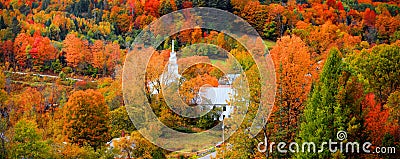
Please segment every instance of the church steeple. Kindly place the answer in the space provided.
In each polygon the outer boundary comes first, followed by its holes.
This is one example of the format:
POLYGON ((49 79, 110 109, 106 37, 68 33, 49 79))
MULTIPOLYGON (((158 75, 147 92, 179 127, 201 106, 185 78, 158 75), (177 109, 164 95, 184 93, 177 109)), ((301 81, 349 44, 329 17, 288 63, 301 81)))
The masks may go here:
POLYGON ((174 76, 175 77, 180 77, 179 73, 178 72, 178 67, 176 53, 174 50, 174 40, 172 40, 172 50, 170 54, 168 66, 168 70, 169 74, 174 76))

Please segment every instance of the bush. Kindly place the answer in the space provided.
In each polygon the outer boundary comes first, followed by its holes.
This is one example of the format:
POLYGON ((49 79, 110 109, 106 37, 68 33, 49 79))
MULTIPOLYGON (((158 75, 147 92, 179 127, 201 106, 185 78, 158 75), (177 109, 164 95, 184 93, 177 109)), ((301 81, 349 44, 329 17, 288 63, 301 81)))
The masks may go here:
POLYGON ((72 71, 74 70, 70 67, 64 67, 63 69, 62 67, 62 72, 63 72, 67 74, 74 72, 72 71))
POLYGON ((62 68, 62 65, 59 59, 57 59, 57 60, 52 62, 50 67, 50 71, 51 69, 54 73, 58 73, 61 72, 62 68))
POLYGON ((67 80, 66 79, 66 75, 62 70, 59 74, 60 79, 63 81, 67 80))

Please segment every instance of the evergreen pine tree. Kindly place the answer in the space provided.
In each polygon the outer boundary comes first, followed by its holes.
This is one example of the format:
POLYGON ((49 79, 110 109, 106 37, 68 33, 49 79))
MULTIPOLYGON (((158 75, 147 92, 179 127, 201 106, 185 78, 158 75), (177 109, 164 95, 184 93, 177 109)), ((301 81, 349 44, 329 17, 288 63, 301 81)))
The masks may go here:
POLYGON ((4 29, 8 27, 7 26, 4 22, 3 16, 0 16, 0 29, 4 29))
POLYGON ((332 158, 328 145, 322 147, 322 143, 331 141, 338 142, 336 135, 337 132, 346 130, 346 123, 348 122, 347 109, 344 105, 340 104, 338 97, 340 90, 345 88, 339 83, 341 79, 344 69, 344 65, 337 49, 332 49, 323 69, 320 79, 310 96, 302 117, 302 123, 300 127, 298 142, 300 152, 303 149, 302 144, 305 142, 311 142, 315 143, 315 153, 311 145, 310 153, 308 150, 308 145, 304 146, 304 153, 298 153, 296 157, 299 158, 332 158), (318 151, 322 149, 324 150, 319 153, 318 151))
POLYGON ((20 23, 19 22, 17 18, 15 17, 13 17, 12 21, 12 25, 11 30, 12 28, 12 34, 13 32, 14 36, 16 36, 20 33, 21 29, 20 23))

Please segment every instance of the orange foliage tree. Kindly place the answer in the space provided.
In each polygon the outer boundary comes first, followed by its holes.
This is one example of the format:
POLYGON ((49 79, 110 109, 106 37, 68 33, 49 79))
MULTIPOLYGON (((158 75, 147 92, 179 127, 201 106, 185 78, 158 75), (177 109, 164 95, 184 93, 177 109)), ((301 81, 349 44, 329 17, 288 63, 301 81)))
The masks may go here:
POLYGON ((393 17, 389 15, 379 14, 381 15, 378 15, 376 20, 375 27, 377 28, 378 34, 378 38, 386 41, 387 43, 391 35, 393 35, 395 31, 397 31, 400 25, 400 20, 399 16, 395 17, 393 17))
POLYGON ((15 96, 11 99, 13 104, 12 105, 12 111, 10 116, 10 120, 11 124, 15 124, 17 121, 23 117, 34 118, 39 116, 35 116, 36 114, 44 111, 44 107, 43 98, 42 94, 34 88, 28 87, 20 94, 15 96))
POLYGON ((304 103, 310 90, 311 84, 311 78, 312 74, 310 65, 311 65, 310 55, 304 42, 299 37, 295 36, 289 37, 290 36, 285 36, 280 39, 270 52, 274 63, 277 74, 277 88, 278 92, 275 101, 275 106, 273 110, 272 120, 271 125, 272 123, 275 131, 285 131, 286 136, 282 137, 287 141, 291 141, 294 139, 295 133, 298 127, 299 116, 304 108, 304 103))
MULTIPOLYGON (((167 62, 170 51, 168 50, 164 50, 160 53, 158 52, 154 52, 150 59, 149 63, 146 70, 146 80, 150 86, 151 84, 153 88, 156 92, 160 93, 161 85, 160 76, 163 71, 165 66, 167 62)), ((148 91, 150 91, 150 88, 148 88, 148 91)), ((152 92, 147 92, 150 93, 152 92)))
POLYGON ((120 62, 121 54, 119 47, 119 45, 115 43, 110 43, 104 44, 104 42, 100 40, 96 40, 92 46, 90 47, 92 54, 93 58, 91 64, 96 68, 102 69, 103 71, 103 75, 105 75, 110 71, 114 70, 114 67, 120 62))
POLYGON ((186 103, 191 104, 198 104, 192 100, 196 98, 201 87, 208 85, 213 87, 217 87, 218 86, 218 82, 217 78, 214 77, 207 74, 202 74, 204 75, 199 75, 194 78, 193 78, 188 81, 184 82, 180 88, 180 92, 179 93, 186 103))
POLYGON ((68 34, 63 42, 63 51, 66 52, 66 57, 67 63, 69 66, 76 67, 80 64, 86 61, 91 61, 91 55, 88 42, 77 37, 75 34, 71 33, 72 34, 68 34))
POLYGON ((192 38, 191 41, 192 45, 193 43, 197 43, 201 41, 203 33, 202 35, 202 31, 201 28, 195 28, 192 33, 191 38, 192 38))
POLYGON ((24 33, 19 33, 15 39, 14 44, 14 50, 15 58, 17 61, 19 66, 24 67, 27 65, 27 51, 29 51, 31 47, 29 44, 30 44, 31 39, 28 34, 24 33))
POLYGON ((132 16, 127 15, 129 14, 121 14, 119 15, 118 16, 116 22, 117 22, 117 26, 120 31, 125 33, 126 32, 130 30, 132 23, 131 23, 133 19, 132 16))
POLYGON ((63 109, 64 113, 63 118, 64 121, 63 132, 66 138, 65 140, 82 146, 85 144, 88 144, 94 147, 95 149, 102 145, 109 140, 109 136, 108 131, 109 128, 108 123, 108 113, 109 111, 102 94, 93 90, 89 90, 83 91, 79 91, 75 92, 69 97, 68 102, 64 105, 63 109))

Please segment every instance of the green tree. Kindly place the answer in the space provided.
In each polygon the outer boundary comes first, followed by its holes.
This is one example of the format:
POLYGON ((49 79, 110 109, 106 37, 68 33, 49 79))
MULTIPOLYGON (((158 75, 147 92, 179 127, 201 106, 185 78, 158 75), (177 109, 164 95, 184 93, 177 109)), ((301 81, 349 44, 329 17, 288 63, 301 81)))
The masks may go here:
MULTIPOLYGON (((5 104, 8 99, 8 95, 6 91, 4 90, 6 82, 6 79, 2 69, 0 69, 0 114, 0 133, 3 134, 4 134, 7 129, 8 121, 8 119, 4 115, 8 113, 7 110, 7 108, 5 104)), ((6 156, 6 151, 5 138, 1 137, 0 136, 1 143, 0 147, 1 151, 0 154, 0 158, 5 158, 6 156)))
MULTIPOLYGON (((0 158, 6 158, 7 156, 7 149, 6 144, 5 146, 6 141, 4 137, 1 137, 1 141, 0 150, 1 148, 0 154, 0 158)), ((1 131, 0 133, 4 134, 7 129, 7 119, 2 117, 0 119, 0 131, 1 131)))
POLYGON ((123 131, 128 134, 135 130, 135 128, 131 120, 130 119, 125 107, 126 106, 122 106, 110 112, 111 126, 111 131, 110 133, 112 137, 119 137, 121 136, 121 132, 123 131))
MULTIPOLYGON (((389 122, 394 125, 396 125, 400 127, 400 91, 396 91, 389 96, 387 104, 385 106, 389 111, 390 114, 389 118, 389 122)), ((399 135, 400 135, 400 129, 398 129, 396 133, 399 135)), ((397 137, 400 138, 400 136, 397 137)), ((398 139, 397 141, 399 141, 398 139)))
MULTIPOLYGON (((343 72, 344 65, 337 49, 332 49, 324 66, 320 79, 312 93, 305 108, 298 137, 298 143, 309 142, 315 142, 315 152, 321 149, 321 143, 336 139, 336 132, 346 130, 346 123, 347 119, 344 106, 338 103, 338 96, 340 87, 339 81, 343 72)), ((304 152, 306 153, 298 153, 296 157, 301 158, 332 158, 332 157, 329 151, 325 146, 323 153, 304 152)), ((307 147, 305 147, 306 151, 307 147)))
POLYGON ((132 151, 131 157, 136 158, 142 158, 147 159, 152 158, 165 159, 165 151, 163 151, 163 149, 154 145, 141 135, 138 131, 135 131, 131 133, 130 138, 131 141, 134 141, 135 147, 132 151))
POLYGON ((22 119, 15 125, 14 130, 15 135, 13 139, 13 143, 11 155, 11 158, 50 158, 50 148, 48 144, 44 141, 43 141, 41 133, 39 131, 35 122, 27 120, 28 119, 22 119))
POLYGON ((264 28, 264 37, 271 40, 276 40, 277 36, 278 36, 276 32, 276 22, 274 21, 272 21, 268 23, 265 23, 264 28))
POLYGON ((391 93, 395 92, 396 90, 400 90, 400 81, 398 80, 400 76, 400 47, 393 45, 389 45, 383 44, 385 45, 379 45, 373 48, 372 53, 363 53, 368 55, 361 57, 359 62, 358 67, 363 76, 367 80, 368 86, 378 97, 378 101, 385 104, 387 99, 391 93))
POLYGON ((160 5, 159 12, 159 13, 161 16, 172 12, 173 11, 172 6, 170 2, 170 0, 163 0, 160 5))

